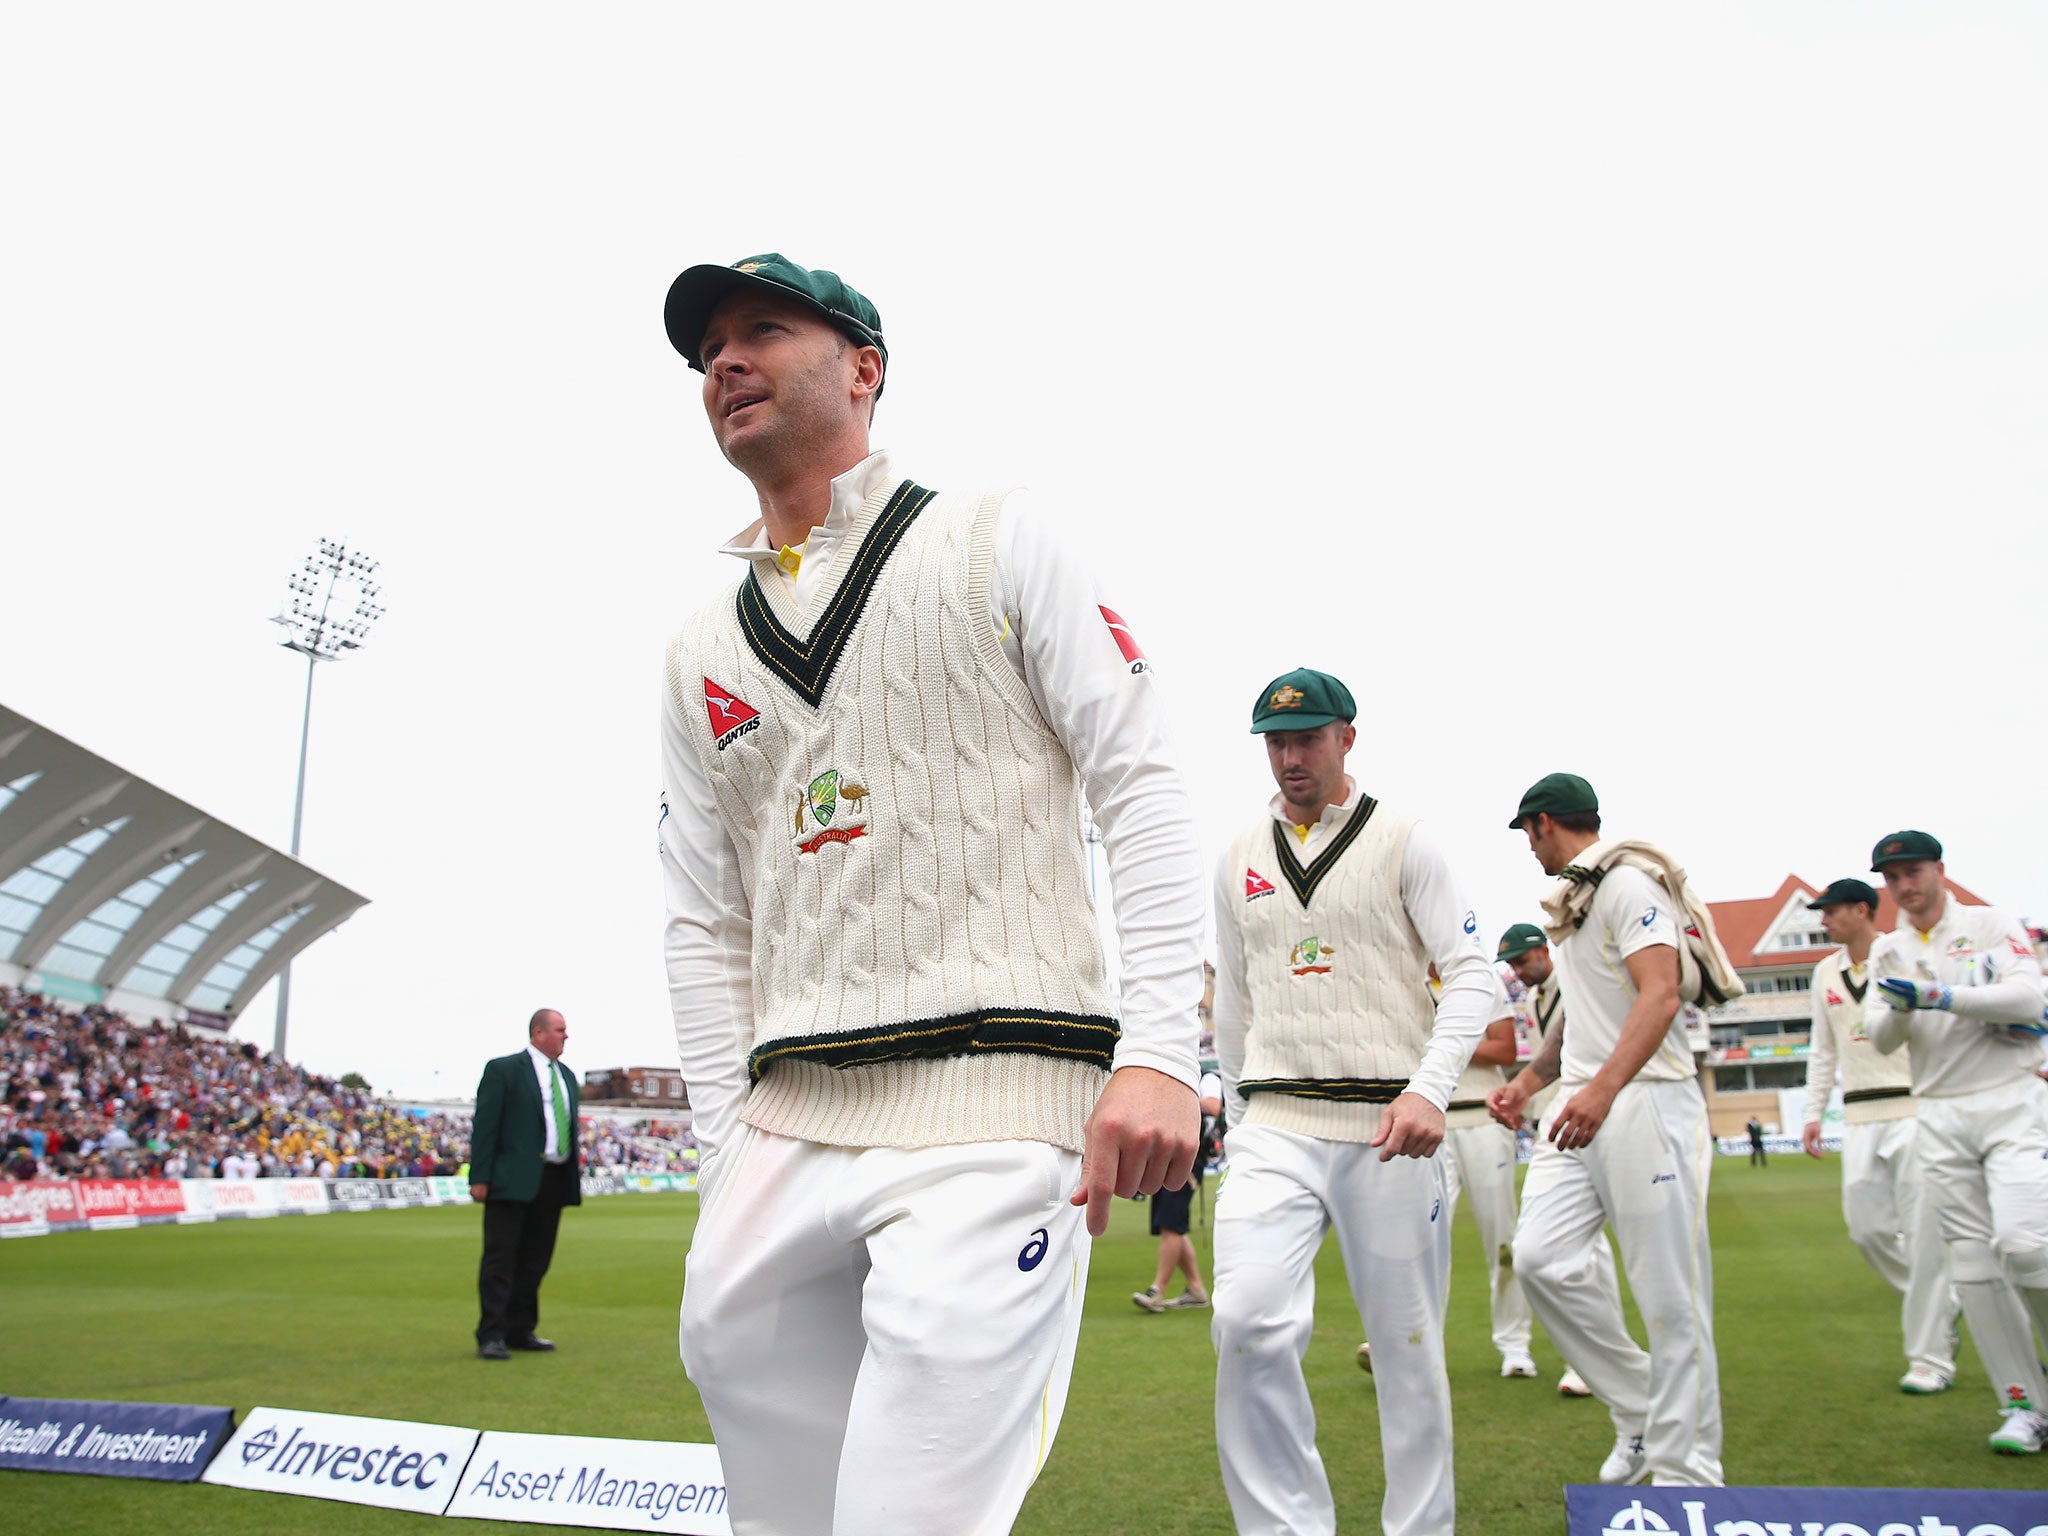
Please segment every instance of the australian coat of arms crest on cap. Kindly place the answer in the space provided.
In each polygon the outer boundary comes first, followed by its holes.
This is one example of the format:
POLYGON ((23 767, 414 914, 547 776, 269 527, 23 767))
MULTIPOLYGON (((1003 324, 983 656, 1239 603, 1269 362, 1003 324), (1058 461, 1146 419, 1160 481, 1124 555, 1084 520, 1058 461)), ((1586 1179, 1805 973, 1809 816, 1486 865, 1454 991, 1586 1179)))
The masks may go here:
POLYGON ((1284 685, 1270 695, 1270 707, 1277 709, 1289 709, 1299 707, 1306 696, 1304 692, 1289 685, 1284 685))
POLYGON ((796 791, 794 826, 795 839, 800 854, 814 854, 828 844, 846 844, 866 835, 870 818, 862 810, 870 791, 835 769, 829 769, 796 791))
POLYGON ((1328 974, 1332 968, 1331 958, 1334 954, 1334 948, 1311 936, 1297 943, 1291 950, 1289 963, 1296 977, 1314 974, 1328 974))

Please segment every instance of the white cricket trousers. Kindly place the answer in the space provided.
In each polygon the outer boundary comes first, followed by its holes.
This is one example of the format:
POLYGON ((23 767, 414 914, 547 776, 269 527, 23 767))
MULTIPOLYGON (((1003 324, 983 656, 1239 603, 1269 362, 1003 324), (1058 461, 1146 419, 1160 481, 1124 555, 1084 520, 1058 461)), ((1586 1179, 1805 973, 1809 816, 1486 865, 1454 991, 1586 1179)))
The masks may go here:
POLYGON ((1915 1119, 1909 1116, 1893 1120, 1844 1125, 1842 1153, 1843 1209, 1850 1237, 1873 1270, 1901 1295, 1905 1355, 1910 1365, 1925 1366, 1952 1380, 1955 1373, 1952 1326, 1959 1307, 1949 1277, 1944 1244, 1933 1202, 1924 1198, 1915 1119))
POLYGON ((680 1331, 682 1360, 705 1405, 725 1476, 734 1536, 1002 1536, 1049 1452, 1068 1392, 1090 1253, 1083 1211, 1065 1201, 1079 1183, 1080 1156, 1042 1143, 1015 1141, 907 1150, 845 1148, 800 1141, 745 1126, 717 1157, 688 1258, 680 1331))
POLYGON ((1224 1481, 1239 1536, 1332 1536, 1336 1528, 1334 1500, 1315 1442, 1315 1417, 1302 1366, 1314 1325, 1314 1262, 1327 1232, 1334 1224, 1352 1294, 1373 1353, 1385 1477, 1382 1519, 1387 1536, 1449 1536, 1454 1526, 1451 1403, 1442 1342, 1442 1305, 1449 1260, 1448 1203, 1439 1159, 1388 1159, 1363 1142, 1331 1141, 1253 1123, 1228 1132, 1228 1171, 1216 1202, 1212 1336, 1218 1353, 1215 1427, 1224 1481))
POLYGON ((1515 1182, 1516 1134, 1496 1122, 1481 1126, 1460 1127, 1448 1131, 1438 1158, 1444 1163, 1447 1188, 1447 1215, 1454 1215, 1461 1192, 1470 1193, 1472 1211, 1487 1261, 1493 1344, 1505 1360, 1530 1355, 1532 1329, 1530 1309, 1512 1266, 1512 1244, 1517 1224, 1515 1182))
POLYGON ((2048 1413, 2048 1389, 2027 1323, 2048 1340, 2048 1085, 2029 1074, 2003 1086, 1959 1095, 1917 1098, 1919 1152, 1925 1196, 1933 1202, 1947 1244, 1951 1275, 1977 1347, 2003 1407, 2023 1406, 2048 1413))
POLYGON ((1537 1151, 1525 1178, 1514 1265, 1536 1314, 1563 1354, 1610 1409, 1619 1433, 1642 1435, 1648 1474, 1659 1485, 1721 1486, 1722 1435, 1702 1147, 1710 1139, 1704 1098, 1696 1081, 1636 1081, 1624 1086, 1589 1147, 1561 1152, 1549 1138, 1550 1128, 1577 1085, 1563 1087, 1539 1131, 1537 1151), (1612 1224, 1628 1280, 1649 1337, 1647 1353, 1628 1334, 1617 1295, 1600 1283, 1596 1249, 1603 1224, 1612 1224))

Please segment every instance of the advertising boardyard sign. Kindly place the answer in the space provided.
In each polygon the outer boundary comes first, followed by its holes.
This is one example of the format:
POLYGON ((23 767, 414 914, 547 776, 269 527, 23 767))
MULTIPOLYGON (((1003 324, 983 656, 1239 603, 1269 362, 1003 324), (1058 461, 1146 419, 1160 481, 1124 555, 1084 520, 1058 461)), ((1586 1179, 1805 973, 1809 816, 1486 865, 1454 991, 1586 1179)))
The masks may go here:
POLYGON ((2048 1536, 2048 1494, 1991 1490, 1749 1487, 1708 1488, 1569 1485, 1566 1490, 1569 1536, 1626 1536, 1668 1532, 1675 1536, 2048 1536))
POLYGON ((0 1468, 190 1482, 198 1479, 233 1422, 231 1410, 218 1407, 0 1397, 0 1468))
POLYGON ((204 1475, 207 1483, 438 1514, 445 1509, 479 1436, 476 1430, 410 1422, 258 1407, 247 1418, 204 1475))
POLYGON ((446 1513, 456 1517, 672 1533, 682 1536, 731 1536, 724 1481, 715 1448, 711 1445, 500 1432, 484 1433, 446 1513))

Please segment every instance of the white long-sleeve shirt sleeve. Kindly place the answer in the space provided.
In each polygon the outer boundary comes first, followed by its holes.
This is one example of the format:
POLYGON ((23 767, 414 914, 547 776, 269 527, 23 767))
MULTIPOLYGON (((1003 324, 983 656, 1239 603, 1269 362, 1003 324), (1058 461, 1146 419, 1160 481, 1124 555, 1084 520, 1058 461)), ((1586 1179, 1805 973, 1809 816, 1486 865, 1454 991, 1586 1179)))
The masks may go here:
POLYGON ((1821 1122, 1835 1082, 1837 1067, 1834 1034, 1826 1006, 1824 989, 1817 986, 1811 989, 1811 1017, 1810 1042, 1803 1123, 1821 1122))
POLYGON ((660 739, 662 796, 658 839, 666 902, 665 959, 680 1068, 689 1094, 702 1169, 736 1129, 748 1088, 746 1057, 752 1035, 751 916, 742 885, 738 853, 717 814, 712 788, 689 744, 677 703, 663 678, 660 739))
POLYGON ((1403 860, 1401 893, 1404 907, 1441 979, 1433 1030, 1421 1063, 1406 1087, 1441 1109, 1447 1106, 1458 1080, 1494 1014, 1497 977, 1477 937, 1477 922, 1441 851, 1422 823, 1411 828, 1403 860))
POLYGON ((1244 1058, 1249 1012, 1245 980, 1243 942, 1238 916, 1243 904, 1241 888, 1234 885, 1235 868, 1228 847, 1218 861, 1213 897, 1216 952, 1211 1018, 1229 1125, 1243 1125, 1249 1106, 1238 1090, 1244 1058))
POLYGON ((1203 932, 1202 871, 1186 789, 1173 763, 1163 701, 1146 665, 1126 657, 1092 575, 1030 510, 1027 492, 1008 497, 998 523, 993 596, 1000 623, 1007 622, 1031 696, 1079 771, 1108 859, 1122 967, 1121 1034, 1112 1067, 1147 1066, 1196 1089, 1203 932))

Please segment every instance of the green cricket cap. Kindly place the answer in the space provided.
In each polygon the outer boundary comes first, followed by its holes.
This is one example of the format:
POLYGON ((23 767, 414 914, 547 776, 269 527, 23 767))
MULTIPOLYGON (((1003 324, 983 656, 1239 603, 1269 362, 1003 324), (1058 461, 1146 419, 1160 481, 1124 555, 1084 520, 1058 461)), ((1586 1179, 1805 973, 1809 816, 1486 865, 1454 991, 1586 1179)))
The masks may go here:
POLYGON ((1874 872, 1881 871, 1889 863, 1925 860, 1940 861, 1943 857, 1942 843, 1930 834, 1916 830, 1901 830, 1880 839, 1873 849, 1871 867, 1874 872))
POLYGON ((1354 698, 1346 686, 1332 675, 1309 668, 1298 668, 1272 680, 1260 693, 1252 713, 1251 733, 1258 734, 1286 730, 1311 730, 1336 720, 1351 721, 1357 716, 1354 698))
POLYGON ((1832 881, 1821 894, 1805 905, 1808 910, 1820 910, 1833 905, 1862 904, 1875 911, 1879 902, 1878 893, 1866 882, 1852 877, 1832 881))
POLYGON ((1553 773, 1542 777, 1524 793, 1516 814, 1509 824, 1509 830, 1520 830, 1526 817, 1541 813, 1556 815, 1577 812, 1598 812, 1598 799, 1589 781, 1575 774, 1553 773))
POLYGON ((1496 960, 1503 962, 1512 960, 1539 947, 1545 947, 1549 941, 1543 929, 1533 923, 1516 923, 1502 934, 1497 950, 1496 960))
POLYGON ((669 340, 695 371, 704 372, 700 346, 712 312, 725 296, 737 288, 751 287, 799 299, 860 345, 872 345, 881 352, 886 373, 888 355, 879 315, 873 303, 831 271, 804 269, 776 252, 742 258, 729 266, 697 265, 683 271, 672 283, 665 302, 665 324, 669 340))

